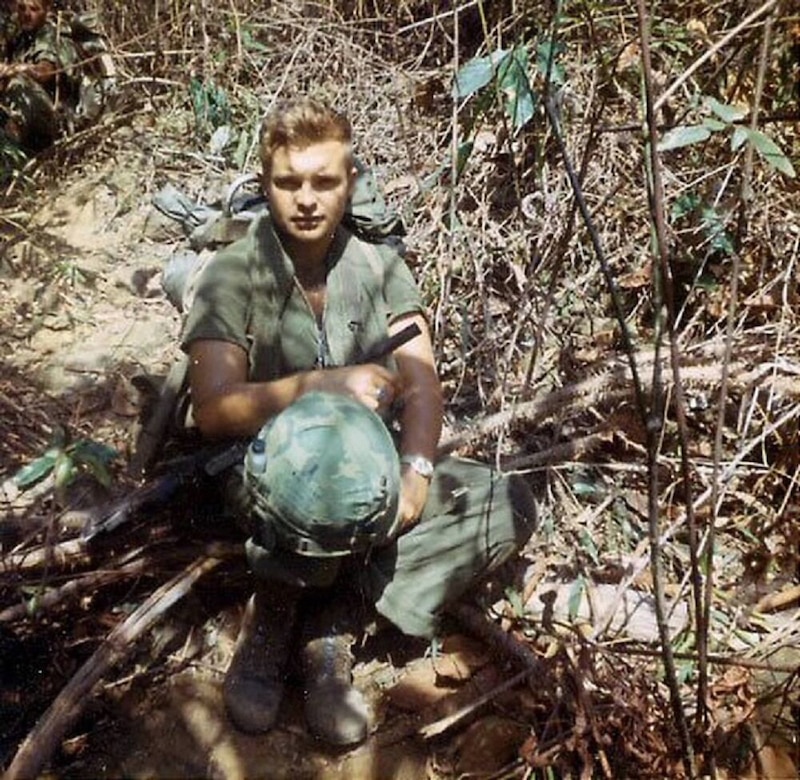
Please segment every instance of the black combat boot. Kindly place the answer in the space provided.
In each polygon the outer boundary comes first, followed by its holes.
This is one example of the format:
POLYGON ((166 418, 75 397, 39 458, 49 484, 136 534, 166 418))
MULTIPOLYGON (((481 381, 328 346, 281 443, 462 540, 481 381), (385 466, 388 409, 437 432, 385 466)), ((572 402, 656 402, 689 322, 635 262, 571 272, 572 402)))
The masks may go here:
POLYGON ((351 649, 355 636, 349 631, 340 604, 333 607, 324 607, 311 617, 305 628, 302 660, 305 683, 305 717, 309 728, 315 737, 335 745, 351 745, 363 741, 368 733, 370 718, 368 706, 363 696, 352 684, 353 657, 351 649))
POLYGON ((239 729, 252 733, 266 732, 274 725, 284 690, 286 664, 291 644, 300 589, 278 582, 261 583, 247 604, 231 662, 223 684, 223 696, 230 718, 239 729))

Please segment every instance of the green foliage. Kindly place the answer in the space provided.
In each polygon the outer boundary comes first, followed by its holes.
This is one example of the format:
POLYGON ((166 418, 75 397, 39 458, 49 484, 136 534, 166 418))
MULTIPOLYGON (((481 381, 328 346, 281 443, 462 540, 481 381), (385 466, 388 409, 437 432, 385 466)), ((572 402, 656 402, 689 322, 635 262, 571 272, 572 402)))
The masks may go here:
POLYGON ((195 122, 195 129, 198 136, 203 139, 209 139, 213 153, 219 153, 225 148, 231 137, 231 109, 226 91, 212 82, 208 81, 202 82, 195 78, 191 78, 189 88, 195 122))
POLYGON ((525 606, 522 599, 522 593, 516 588, 508 587, 505 591, 505 596, 512 611, 513 616, 518 619, 523 617, 525 612, 525 606))
POLYGON ((734 253, 733 239, 726 227, 726 221, 724 215, 714 206, 703 202, 702 198, 695 192, 690 192, 680 196, 673 205, 670 213, 673 221, 694 217, 698 218, 701 231, 708 242, 711 250, 729 257, 734 253))
POLYGON ((244 27, 241 32, 242 44, 245 50, 260 53, 269 54, 269 48, 254 38, 250 28, 244 27))
POLYGON ((582 529, 579 542, 581 549, 585 551, 591 560, 595 565, 599 565, 600 557, 599 551, 591 532, 587 529, 582 529))
MULTIPOLYGON (((515 132, 519 131, 533 118, 538 102, 538 98, 532 87, 529 74, 531 70, 531 57, 528 45, 521 43, 510 49, 499 49, 484 57, 476 57, 466 63, 456 75, 453 89, 455 98, 463 100, 484 92, 491 86, 499 101, 504 114, 515 132)), ((557 56, 563 52, 563 45, 548 41, 537 45, 535 60, 537 70, 544 77, 549 76, 551 83, 558 85, 566 79, 564 70, 557 60, 557 56)), ((484 106, 479 106, 481 114, 485 110, 484 106)))
POLYGON ((9 181, 15 172, 21 169, 27 160, 25 153, 13 142, 0 131, 0 184, 9 181))
POLYGON ((571 622, 575 621, 579 614, 582 598, 586 589, 586 579, 580 574, 575 580, 570 587, 568 602, 568 615, 571 622))
POLYGON ((73 442, 67 442, 65 433, 59 430, 53 444, 39 457, 19 470, 13 477, 15 484, 22 489, 29 488, 52 473, 54 477, 56 491, 60 492, 75 480, 79 474, 88 474, 106 488, 111 484, 110 464, 118 455, 117 451, 107 445, 88 439, 79 439, 73 442))
POLYGON ((93 285, 96 280, 96 274, 82 268, 73 260, 69 258, 60 257, 53 266, 52 277, 57 281, 61 281, 71 288, 74 288, 80 285, 93 285))
POLYGON ((707 140, 715 133, 731 132, 731 149, 735 152, 746 143, 750 143, 757 153, 772 167, 784 175, 791 178, 795 177, 795 171, 789 159, 772 139, 760 130, 754 130, 739 124, 745 117, 747 112, 737 107, 728 105, 709 97, 704 99, 699 108, 704 117, 696 124, 677 126, 665 133, 658 145, 658 151, 665 152, 701 143, 707 140))

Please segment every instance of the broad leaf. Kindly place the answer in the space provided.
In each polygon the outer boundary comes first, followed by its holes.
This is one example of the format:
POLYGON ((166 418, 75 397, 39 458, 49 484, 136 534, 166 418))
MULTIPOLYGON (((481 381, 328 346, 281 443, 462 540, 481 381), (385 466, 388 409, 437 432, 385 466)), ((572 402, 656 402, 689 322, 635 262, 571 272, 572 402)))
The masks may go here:
POLYGON ((564 68, 557 60, 558 56, 565 50, 564 44, 560 42, 554 42, 551 40, 542 41, 537 47, 536 54, 536 63, 537 69, 541 75, 546 77, 549 69, 550 83, 557 85, 563 85, 566 80, 566 73, 564 68))
POLYGON ((718 132, 726 130, 729 126, 729 125, 716 119, 709 117, 704 119, 701 125, 707 128, 713 132, 718 132))
POLYGON ((693 125, 689 126, 678 126, 665 133, 661 140, 657 146, 657 151, 662 152, 683 147, 702 142, 708 139, 711 134, 711 130, 701 125, 693 125))
POLYGON ((118 452, 113 448, 101 443, 91 440, 83 439, 75 443, 71 449, 72 456, 76 464, 84 466, 101 485, 108 487, 111 483, 111 475, 109 469, 110 463, 118 457, 118 452))
POLYGON ((528 122, 534 114, 535 98, 531 88, 528 73, 529 62, 527 49, 523 46, 515 48, 510 56, 506 58, 498 70, 498 83, 504 97, 504 107, 506 115, 511 119, 513 128, 517 131, 528 122))
POLYGON ((496 50, 491 56, 471 59, 460 69, 456 76, 454 86, 454 97, 459 98, 466 98, 482 89, 490 83, 494 75, 496 68, 500 67, 510 52, 506 50, 496 50))
POLYGON ((748 140, 748 130, 744 127, 736 127, 732 136, 731 143, 732 151, 736 151, 748 140))
POLYGON ((748 111, 739 107, 722 103, 713 98, 708 98, 706 104, 715 115, 723 122, 729 125, 741 120, 747 115, 748 111))
POLYGON ((588 531, 584 530, 581 535, 580 540, 580 547, 587 553, 594 564, 599 564, 599 551, 592 536, 588 531))
POLYGON ((747 130, 748 139, 753 145, 757 152, 774 168, 788 177, 794 178, 796 174, 792 165, 788 158, 771 138, 760 131, 756 130, 747 130))
POLYGON ((13 479, 19 488, 25 488, 30 486, 37 482, 51 472, 55 464, 60 450, 56 448, 51 448, 43 455, 21 469, 14 475, 13 479))
POLYGON ((62 450, 57 456, 53 472, 54 472, 55 484, 56 489, 62 488, 70 484, 74 478, 77 472, 76 464, 71 455, 62 450))

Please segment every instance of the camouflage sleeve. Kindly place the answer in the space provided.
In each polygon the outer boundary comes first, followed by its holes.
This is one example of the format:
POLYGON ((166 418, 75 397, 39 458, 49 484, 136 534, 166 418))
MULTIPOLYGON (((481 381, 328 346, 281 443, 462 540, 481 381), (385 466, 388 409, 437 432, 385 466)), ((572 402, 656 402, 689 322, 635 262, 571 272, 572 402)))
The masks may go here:
POLYGON ((31 44, 22 56, 24 61, 32 63, 49 62, 60 68, 67 69, 76 64, 78 58, 75 47, 70 38, 64 31, 60 31, 55 25, 48 23, 38 33, 31 44))

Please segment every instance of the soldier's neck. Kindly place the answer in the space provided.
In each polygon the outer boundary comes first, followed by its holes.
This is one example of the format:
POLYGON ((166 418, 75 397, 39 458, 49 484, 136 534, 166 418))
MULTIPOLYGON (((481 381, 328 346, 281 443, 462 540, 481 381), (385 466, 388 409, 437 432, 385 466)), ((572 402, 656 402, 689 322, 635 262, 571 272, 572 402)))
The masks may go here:
POLYGON ((304 287, 313 287, 324 283, 327 274, 328 258, 333 241, 333 237, 313 244, 291 244, 284 246, 294 266, 298 279, 304 287))

